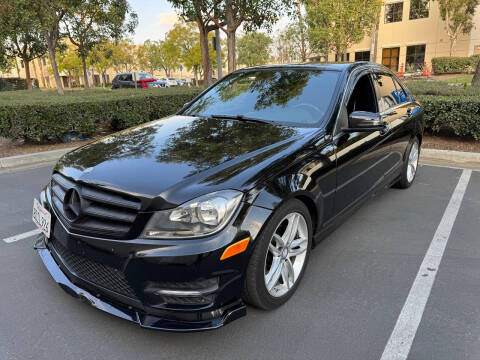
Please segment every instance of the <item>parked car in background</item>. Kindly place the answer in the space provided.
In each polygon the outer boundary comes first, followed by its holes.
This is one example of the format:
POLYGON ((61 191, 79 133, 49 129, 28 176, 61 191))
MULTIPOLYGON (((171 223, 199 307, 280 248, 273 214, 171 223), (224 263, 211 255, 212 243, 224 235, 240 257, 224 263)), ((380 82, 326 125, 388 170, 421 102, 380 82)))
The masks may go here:
POLYGON ((133 73, 132 71, 128 73, 123 73, 117 74, 114 78, 112 82, 112 89, 125 88, 138 88, 161 87, 166 87, 166 82, 157 80, 154 76, 148 73, 140 72, 133 73), (136 86, 134 85, 136 81, 136 86))
MULTIPOLYGON (((274 309, 286 302, 295 292, 304 274, 312 247, 350 215, 360 204, 385 187, 409 188, 415 180, 424 127, 423 110, 408 90, 388 68, 377 64, 359 62, 350 64, 261 66, 232 72, 191 101, 175 115, 128 129, 69 152, 60 159, 34 207, 34 219, 44 234, 36 244, 36 249, 53 277, 67 292, 104 311, 150 328, 177 331, 194 331, 218 328, 246 314, 245 302, 263 309, 274 309)), ((301 307, 305 300, 297 298, 295 303, 301 307)), ((59 314, 49 321, 62 321, 59 314)), ((309 282, 321 275, 311 275, 309 282)))
POLYGON ((177 82, 179 86, 187 86, 187 83, 185 79, 175 79, 177 82))

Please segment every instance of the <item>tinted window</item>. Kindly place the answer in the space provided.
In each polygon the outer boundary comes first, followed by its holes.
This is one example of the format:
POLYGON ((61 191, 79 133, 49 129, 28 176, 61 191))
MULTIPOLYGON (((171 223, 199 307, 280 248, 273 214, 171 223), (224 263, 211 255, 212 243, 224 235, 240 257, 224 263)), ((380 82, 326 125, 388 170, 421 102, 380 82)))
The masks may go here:
POLYGON ((126 74, 125 76, 124 74, 124 79, 122 80, 127 81, 133 81, 132 74, 126 74))
POLYGON ((147 73, 137 73, 137 79, 150 79, 154 78, 151 74, 147 73))
POLYGON ((409 101, 409 99, 406 93, 402 87, 399 83, 397 79, 394 78, 395 85, 397 89, 397 102, 399 103, 403 103, 409 101))
POLYGON ((378 106, 380 113, 398 104, 398 96, 396 87, 391 76, 387 75, 379 74, 374 74, 377 90, 378 88, 378 106))
POLYGON ((306 70, 287 70, 268 70, 241 72, 230 76, 216 85, 207 93, 200 98, 186 110, 184 114, 205 116, 216 115, 229 115, 233 116, 240 115, 274 122, 287 123, 298 126, 311 126, 322 121, 332 101, 339 73, 334 71, 306 70))

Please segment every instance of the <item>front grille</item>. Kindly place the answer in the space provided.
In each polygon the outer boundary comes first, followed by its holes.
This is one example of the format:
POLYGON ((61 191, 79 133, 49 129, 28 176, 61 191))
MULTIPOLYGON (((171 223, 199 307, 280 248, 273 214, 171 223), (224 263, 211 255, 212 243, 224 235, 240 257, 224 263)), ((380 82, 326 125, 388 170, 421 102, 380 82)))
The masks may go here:
POLYGON ((109 237, 120 238, 124 238, 129 233, 141 207, 140 199, 126 195, 117 193, 92 186, 76 182, 58 173, 54 173, 51 182, 51 193, 53 206, 62 217, 64 221, 69 228, 83 232, 95 234, 108 234, 109 237), (80 205, 78 213, 72 214, 64 205, 65 201, 70 201, 71 193, 72 189, 78 192, 80 205))
POLYGON ((82 279, 112 291, 131 298, 136 299, 135 293, 122 272, 112 267, 89 259, 80 255, 74 253, 59 242, 54 240, 52 244, 62 261, 69 270, 82 279))

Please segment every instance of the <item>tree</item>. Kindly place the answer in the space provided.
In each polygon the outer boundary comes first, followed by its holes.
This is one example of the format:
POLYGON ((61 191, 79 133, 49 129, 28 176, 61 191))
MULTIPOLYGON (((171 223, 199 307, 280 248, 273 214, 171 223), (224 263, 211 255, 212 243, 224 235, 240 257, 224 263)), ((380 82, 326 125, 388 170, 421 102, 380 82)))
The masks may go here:
MULTIPOLYGON (((195 22, 198 28, 199 34, 200 49, 202 58, 202 63, 204 83, 209 86, 212 82, 212 68, 209 53, 208 33, 218 28, 217 24, 213 22, 211 18, 204 12, 203 8, 211 9, 215 6, 217 6, 216 2, 220 0, 168 0, 178 12, 183 19, 188 22, 195 22)), ((224 25, 223 21, 220 25, 224 25)))
POLYGON ((281 63, 289 63, 301 60, 303 62, 307 57, 307 44, 302 45, 302 37, 301 30, 296 22, 294 23, 290 23, 280 32, 275 41, 277 61, 281 63))
POLYGON ((236 69, 236 30, 243 24, 244 29, 248 32, 256 30, 263 27, 270 31, 272 25, 277 22, 281 15, 287 12, 296 3, 291 0, 273 0, 269 1, 259 0, 215 0, 212 6, 208 7, 209 4, 202 3, 202 10, 208 17, 212 21, 227 35, 227 53, 228 71, 231 72, 236 69))
POLYGON ((479 5, 479 0, 437 0, 439 4, 440 12, 442 18, 445 22, 445 29, 450 40, 450 56, 452 56, 454 46, 460 33, 469 34, 474 26, 473 19, 476 7, 479 5))
POLYGON ((28 2, 21 0, 12 0, 14 1, 0 2, 0 29, 1 37, 3 41, 2 50, 6 58, 14 58, 18 57, 23 61, 25 69, 27 88, 31 90, 32 86, 30 71, 30 62, 35 59, 44 55, 48 49, 38 19, 28 6, 28 2))
POLYGON ((310 45, 313 50, 319 53, 333 51, 336 55, 341 56, 353 44, 361 41, 376 22, 381 8, 382 0, 306 0, 306 19, 308 26, 308 32, 310 45))
MULTIPOLYGON (((196 85, 198 86, 198 75, 202 76, 202 59, 198 29, 194 23, 177 22, 169 32, 167 37, 179 50, 179 58, 181 62, 189 71, 193 71, 196 85)), ((209 48, 209 60, 214 68, 216 65, 216 52, 211 48, 209 48)), ((213 34, 209 32, 209 42, 213 38, 213 34)))
POLYGON ((111 55, 113 69, 117 72, 132 72, 137 63, 137 52, 136 47, 131 40, 127 39, 122 39, 124 40, 119 40, 113 43, 111 47, 112 54, 111 55))
POLYGON ((69 38, 72 43, 76 47, 78 54, 82 61, 84 84, 87 89, 89 85, 87 71, 87 57, 95 45, 109 38, 118 38, 122 36, 133 32, 138 22, 136 13, 132 12, 127 0, 84 0, 77 6, 69 9, 63 19, 63 23, 69 38))
POLYGON ((58 69, 60 72, 64 72, 68 73, 69 77, 69 87, 72 88, 72 77, 79 77, 82 71, 82 61, 78 54, 75 50, 74 46, 71 45, 64 47, 64 49, 57 50, 56 56, 58 69))
POLYGON ((266 35, 262 33, 248 33, 243 36, 239 38, 237 43, 238 57, 238 64, 244 64, 247 66, 262 65, 268 63, 270 56, 270 50, 269 48, 272 43, 272 39, 266 35))
POLYGON ((113 59, 114 45, 111 41, 106 41, 95 45, 89 55, 90 61, 92 65, 97 72, 102 75, 102 86, 105 87, 106 85, 106 72, 109 68, 113 67, 113 59))
POLYGON ((27 0, 29 4, 29 8, 34 11, 38 19, 46 40, 48 49, 49 58, 56 84, 58 93, 62 95, 64 94, 63 88, 56 62, 55 55, 58 42, 61 39, 62 35, 60 31, 60 23, 68 11, 81 3, 81 0, 27 0))

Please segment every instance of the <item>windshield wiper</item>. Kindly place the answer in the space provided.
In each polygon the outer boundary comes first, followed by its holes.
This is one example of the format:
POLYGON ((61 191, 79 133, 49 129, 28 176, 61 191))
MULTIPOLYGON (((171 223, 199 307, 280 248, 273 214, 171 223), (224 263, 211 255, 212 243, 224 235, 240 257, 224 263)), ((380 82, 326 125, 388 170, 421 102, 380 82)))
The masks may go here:
POLYGON ((266 123, 270 123, 269 121, 257 118, 248 117, 241 115, 225 115, 213 114, 208 116, 209 118, 218 119, 227 119, 244 121, 249 122, 266 123))

